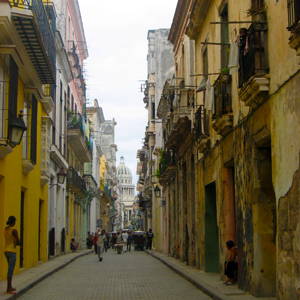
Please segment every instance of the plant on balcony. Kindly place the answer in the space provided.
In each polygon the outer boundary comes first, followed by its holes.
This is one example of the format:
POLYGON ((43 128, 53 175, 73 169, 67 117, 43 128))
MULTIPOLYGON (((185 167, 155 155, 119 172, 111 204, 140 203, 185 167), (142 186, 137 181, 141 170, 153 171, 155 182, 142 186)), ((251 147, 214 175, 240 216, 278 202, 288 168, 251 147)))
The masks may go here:
POLYGON ((154 176, 158 178, 160 178, 161 173, 160 175, 160 169, 156 169, 154 176))
POLYGON ((251 16, 264 15, 266 12, 266 6, 264 5, 260 6, 252 6, 245 12, 247 12, 247 16, 251 16))

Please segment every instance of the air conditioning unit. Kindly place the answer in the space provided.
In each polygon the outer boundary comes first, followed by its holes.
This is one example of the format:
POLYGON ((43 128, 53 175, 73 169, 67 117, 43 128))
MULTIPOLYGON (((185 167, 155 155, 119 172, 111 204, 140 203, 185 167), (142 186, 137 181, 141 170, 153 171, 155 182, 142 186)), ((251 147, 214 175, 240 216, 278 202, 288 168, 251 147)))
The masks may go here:
POLYGON ((160 200, 160 207, 165 207, 166 205, 166 200, 160 200))

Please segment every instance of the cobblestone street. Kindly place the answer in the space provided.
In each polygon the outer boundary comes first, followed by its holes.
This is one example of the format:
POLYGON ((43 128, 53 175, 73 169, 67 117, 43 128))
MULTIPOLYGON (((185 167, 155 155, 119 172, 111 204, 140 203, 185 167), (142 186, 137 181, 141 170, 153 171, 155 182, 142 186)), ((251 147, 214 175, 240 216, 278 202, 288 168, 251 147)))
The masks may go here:
POLYGON ((94 253, 80 258, 42 282, 18 299, 24 300, 47 299, 55 300, 62 299, 149 299, 211 299, 181 277, 157 260, 153 258, 144 252, 134 251, 119 255, 111 250, 103 254, 104 260, 100 263, 94 253))

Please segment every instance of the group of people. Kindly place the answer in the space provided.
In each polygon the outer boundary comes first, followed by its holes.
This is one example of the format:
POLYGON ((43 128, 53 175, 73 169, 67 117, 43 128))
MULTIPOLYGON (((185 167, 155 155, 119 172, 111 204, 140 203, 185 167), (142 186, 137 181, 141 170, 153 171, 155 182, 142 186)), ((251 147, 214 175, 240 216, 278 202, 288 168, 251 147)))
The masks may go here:
MULTIPOLYGON (((105 233, 105 230, 99 230, 94 234, 89 232, 88 241, 89 245, 90 246, 90 240, 95 247, 95 252, 98 256, 99 261, 103 261, 102 253, 112 246, 113 249, 115 244, 123 244, 123 252, 131 251, 131 245, 133 242, 134 236, 131 231, 127 232, 125 231, 109 234, 105 233)), ((12 279, 14 268, 16 263, 17 249, 16 247, 20 245, 20 240, 17 229, 15 229, 16 219, 14 216, 10 216, 5 224, 7 225, 4 230, 5 246, 4 253, 8 263, 7 282, 7 287, 6 294, 16 294, 16 289, 12 287, 12 279)), ((230 240, 226 242, 226 246, 230 253, 228 261, 226 261, 224 266, 226 278, 225 285, 230 285, 234 284, 234 273, 238 268, 238 250, 233 241, 230 240)), ((150 228, 146 235, 146 249, 152 250, 152 239, 155 237, 150 228)), ((73 252, 78 248, 78 244, 72 239, 70 247, 73 252)))

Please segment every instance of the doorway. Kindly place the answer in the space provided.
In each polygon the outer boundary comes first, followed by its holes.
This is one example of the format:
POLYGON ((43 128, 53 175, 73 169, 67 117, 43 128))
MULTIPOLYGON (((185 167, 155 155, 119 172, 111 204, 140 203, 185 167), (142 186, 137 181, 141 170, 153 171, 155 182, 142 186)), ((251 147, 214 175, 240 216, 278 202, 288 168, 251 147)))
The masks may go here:
POLYGON ((205 272, 219 272, 219 231, 217 221, 216 193, 216 187, 215 182, 205 186, 205 272))
POLYGON ((23 265, 24 255, 24 211, 25 199, 25 195, 24 191, 21 191, 21 203, 20 220, 20 268, 23 268, 24 264, 23 265))
POLYGON ((277 251, 276 247, 277 233, 277 218, 275 193, 272 181, 272 164, 271 147, 267 147, 263 148, 256 148, 255 152, 256 178, 252 209, 253 211, 253 276, 253 295, 257 297, 276 297, 276 288, 277 260, 276 255, 277 251))

